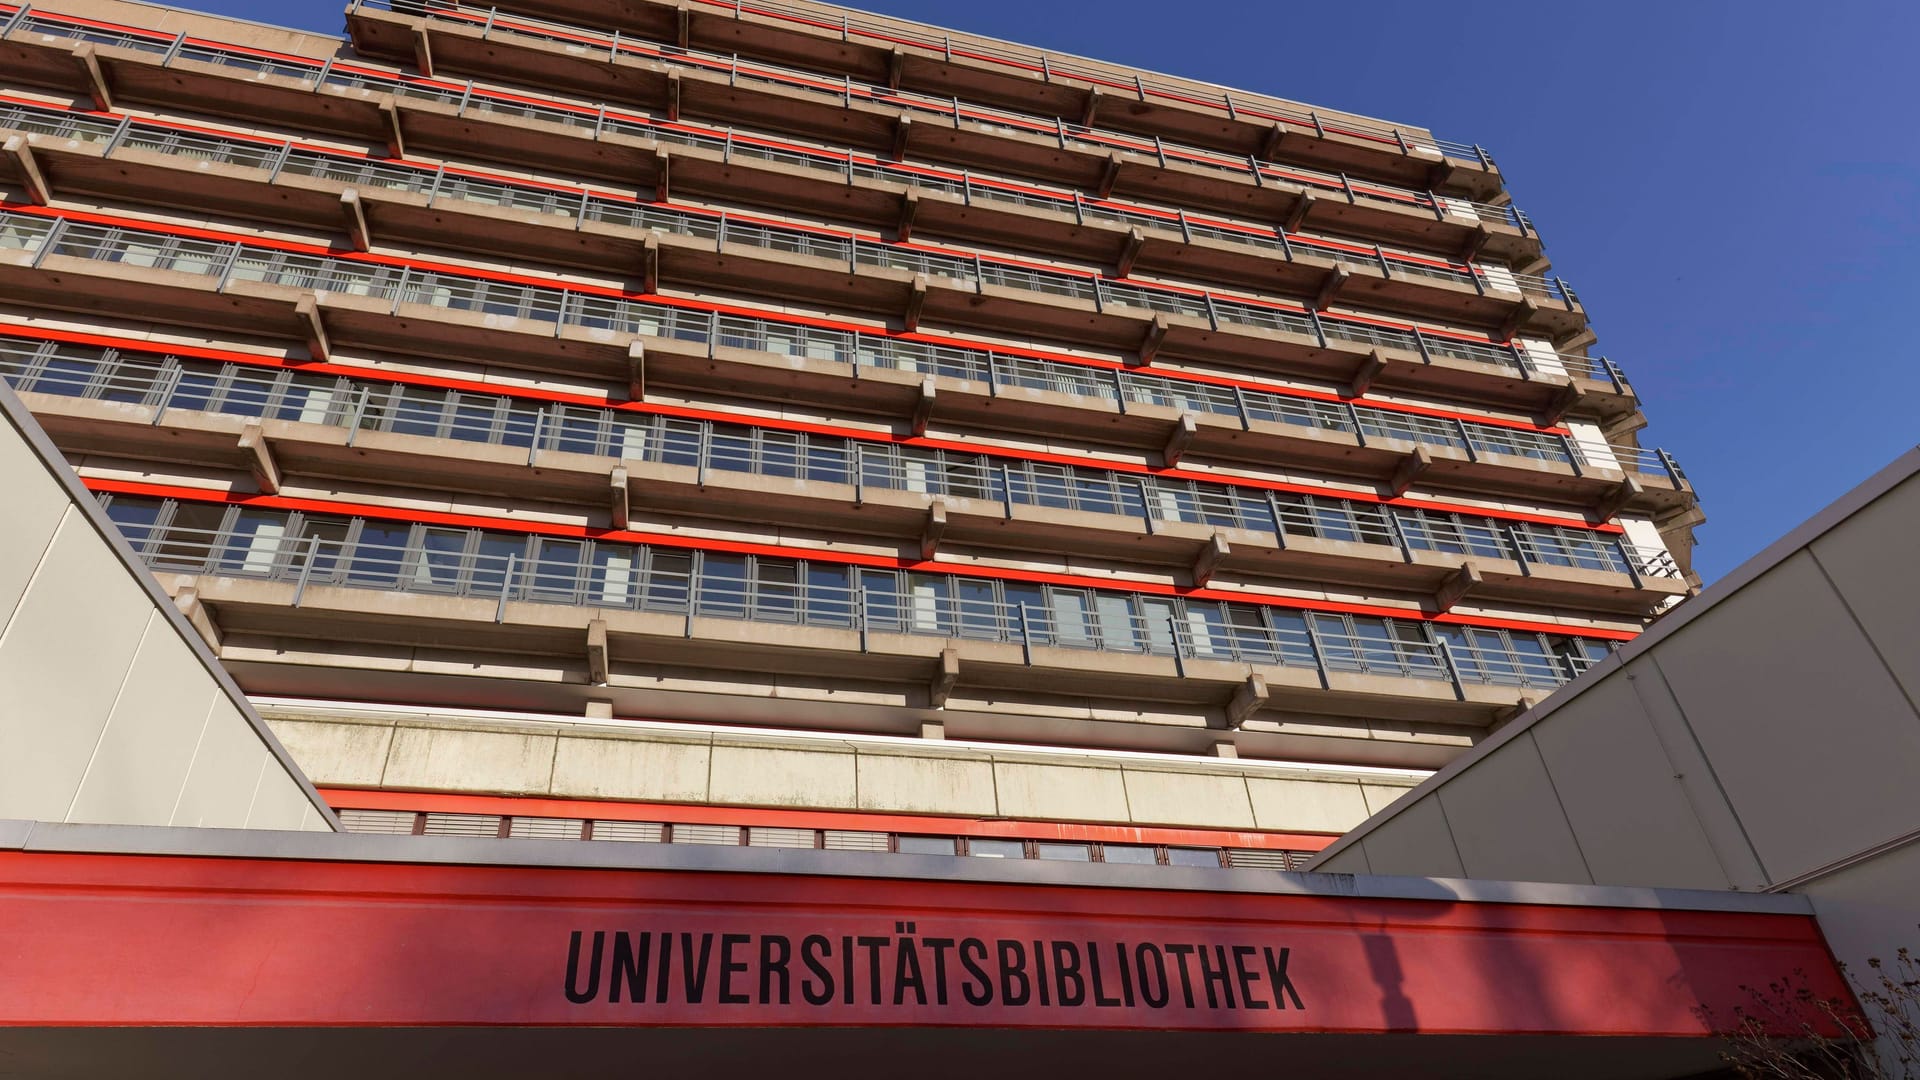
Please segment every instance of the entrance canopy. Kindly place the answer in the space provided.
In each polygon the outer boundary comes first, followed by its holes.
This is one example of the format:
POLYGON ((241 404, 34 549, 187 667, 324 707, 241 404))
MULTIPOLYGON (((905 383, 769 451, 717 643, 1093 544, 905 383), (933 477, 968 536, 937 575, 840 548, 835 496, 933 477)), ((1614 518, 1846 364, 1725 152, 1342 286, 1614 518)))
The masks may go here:
POLYGON ((0 1059, 50 1077, 137 1067, 141 1075, 215 1075, 239 1052, 278 1076, 336 1075, 347 1059, 358 1076, 606 1075, 640 1066, 844 1076, 852 1059, 933 1075, 1057 1075, 1060 1068, 1284 1061, 1358 1075, 1393 1066, 1475 1075, 1530 1074, 1547 1062, 1566 1075, 1677 1076, 1715 1066, 1710 1020, 1752 1002, 1751 989, 1796 977, 1822 997, 1846 992, 1805 905, 1789 897, 1072 864, 807 851, 366 836, 18 824, 0 839, 0 1059))

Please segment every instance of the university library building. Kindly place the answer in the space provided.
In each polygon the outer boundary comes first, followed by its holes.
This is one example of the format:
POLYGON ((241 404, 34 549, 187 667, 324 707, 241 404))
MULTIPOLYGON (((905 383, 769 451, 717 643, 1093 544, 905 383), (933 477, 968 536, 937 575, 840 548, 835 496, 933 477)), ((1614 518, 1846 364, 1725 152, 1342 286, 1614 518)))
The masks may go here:
POLYGON ((804 0, 354 0, 340 38, 127 0, 0 2, 0 1075, 30 1077, 1039 1077, 1215 1068, 1332 1077, 1703 1078, 1901 1052, 1871 976, 1920 939, 1920 592, 1908 547, 1920 521, 1920 452, 1906 455, 1705 592, 1690 563, 1700 507, 1679 462, 1647 441, 1630 358, 1608 359, 1489 150, 1412 127, 804 0))

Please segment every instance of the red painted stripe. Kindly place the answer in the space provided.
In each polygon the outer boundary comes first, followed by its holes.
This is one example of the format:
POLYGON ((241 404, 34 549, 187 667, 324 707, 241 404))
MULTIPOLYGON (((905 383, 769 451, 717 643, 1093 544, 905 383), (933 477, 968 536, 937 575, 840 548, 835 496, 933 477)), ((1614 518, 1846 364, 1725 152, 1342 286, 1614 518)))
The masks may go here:
POLYGON ((759 543, 493 517, 162 484, 90 477, 82 479, 89 490, 178 499, 196 502, 279 509, 535 535, 615 541, 657 547, 808 560, 864 568, 932 573, 949 576, 1033 583, 1239 603, 1296 610, 1328 612, 1616 640, 1632 640, 1638 633, 1449 613, 1435 616, 1416 610, 1108 578, 1085 575, 963 565, 897 556, 893 557, 759 543))
MULTIPOLYGON (((236 243, 291 253, 326 257, 363 264, 428 270, 468 278, 547 288, 561 288, 588 295, 634 300, 657 306, 734 315, 790 325, 798 325, 979 350, 1105 370, 1127 369, 1124 363, 981 342, 941 335, 904 332, 828 318, 795 315, 732 303, 720 303, 673 296, 630 292, 611 287, 429 260, 355 251, 342 246, 327 246, 76 209, 60 209, 0 200, 0 209, 29 216, 59 218, 218 242, 236 243)), ((1396 413, 1455 419, 1507 429, 1561 435, 1570 434, 1564 426, 1542 427, 1528 422, 1369 399, 1367 406, 1396 413)), ((1337 402, 1347 400, 1336 394, 1186 372, 1175 375, 1148 364, 1131 370, 1184 381, 1239 387, 1306 400, 1337 402)), ((1363 320, 1383 327, 1408 329, 1400 324, 1369 319, 1363 320)))
POLYGON ((787 810, 715 806, 432 793, 323 787, 317 790, 334 809, 368 809, 655 822, 849 830, 917 834, 940 834, 1046 840, 1307 851, 1318 851, 1330 845, 1338 834, 1159 828, 1024 820, 961 818, 931 815, 885 814, 812 810, 787 810))

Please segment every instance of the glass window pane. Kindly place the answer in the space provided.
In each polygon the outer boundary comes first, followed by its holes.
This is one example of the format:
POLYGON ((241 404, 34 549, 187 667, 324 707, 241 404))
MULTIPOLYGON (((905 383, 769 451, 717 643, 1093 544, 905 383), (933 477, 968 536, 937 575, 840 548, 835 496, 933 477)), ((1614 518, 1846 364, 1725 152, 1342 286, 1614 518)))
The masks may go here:
POLYGON ((901 835, 897 837, 897 849, 900 854, 933 854, 954 855, 956 850, 954 838, 950 837, 901 835))
POLYGON ((1017 859, 1024 858, 1024 841, 1010 839, 973 837, 968 839, 968 853, 971 857, 1017 859))
POLYGON ((1216 868, 1220 866, 1219 852, 1215 849, 1205 848, 1170 847, 1166 850, 1168 854, 1168 864, 1173 866, 1210 867, 1216 868))
POLYGON ((1103 849, 1103 861, 1110 863, 1149 865, 1158 864, 1158 854, 1156 848, 1150 845, 1104 844, 1103 849))
POLYGON ((1036 847, 1037 857, 1044 860, 1087 862, 1091 860, 1091 846, 1084 843, 1050 842, 1037 842, 1036 847))

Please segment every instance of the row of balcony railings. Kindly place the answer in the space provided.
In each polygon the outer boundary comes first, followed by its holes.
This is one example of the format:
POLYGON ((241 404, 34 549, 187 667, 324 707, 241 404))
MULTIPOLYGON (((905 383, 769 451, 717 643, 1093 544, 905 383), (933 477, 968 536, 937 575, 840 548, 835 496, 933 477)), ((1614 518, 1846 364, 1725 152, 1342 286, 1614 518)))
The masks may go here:
POLYGON ((1463 698, 1467 684, 1550 688, 1564 683, 1607 655, 1610 644, 1599 639, 1233 602, 905 570, 856 568, 840 563, 286 511, 112 494, 106 510, 152 571, 267 580, 294 586, 288 602, 300 607, 316 585, 469 598, 494 603, 494 621, 505 622, 509 603, 524 602, 683 616, 686 637, 703 618, 853 631, 866 652, 870 634, 901 634, 1018 645, 1028 665, 1037 646, 1084 650, 1317 670, 1323 676, 1357 674, 1452 683, 1463 698))
POLYGON ((1516 561, 1524 567, 1563 567, 1677 581, 1681 572, 1665 550, 1640 548, 1618 535, 1581 529, 1160 476, 1023 460, 674 416, 650 415, 427 386, 379 383, 234 363, 136 355, 118 349, 0 337, 0 377, 17 390, 151 407, 157 425, 169 409, 324 425, 526 449, 559 451, 693 468, 703 485, 710 470, 854 486, 856 502, 865 488, 997 501, 1004 504, 1122 516, 1154 528, 1161 523, 1187 523, 1341 542, 1516 561))
POLYGON ((1220 111, 1230 119, 1305 125, 1324 137, 1331 134, 1379 143, 1409 153, 1429 147, 1448 157, 1494 168, 1494 161, 1482 146, 1445 140, 1380 121, 1349 115, 1328 117, 1311 108, 1261 95, 1250 97, 1188 83, 1168 83, 1149 73, 1136 72, 1129 78, 1118 77, 1111 67, 1090 66, 1083 59, 970 36, 957 43, 950 34, 930 32, 904 23, 871 21, 843 9, 836 28, 829 14, 769 0, 694 0, 696 6, 788 23, 814 32, 838 30, 842 41, 864 40, 885 48, 908 45, 943 54, 946 60, 986 64, 1025 74, 1071 79, 1102 88, 1135 93, 1141 101, 1161 100, 1220 111))
MULTIPOLYGON (((479 29, 484 37, 515 36, 563 44, 571 51, 602 52, 609 57, 627 56, 727 77, 730 85, 759 82, 828 98, 842 104, 869 103, 942 118, 955 125, 965 121, 1022 133, 1094 145, 1155 158, 1278 178, 1329 189, 1355 185, 1347 175, 1264 161, 1252 155, 1238 157, 1211 150, 1070 122, 1061 117, 989 107, 954 97, 939 97, 752 60, 635 37, 480 7, 416 0, 355 0, 348 11, 383 11, 479 29)), ((1529 229, 1530 223, 1517 208, 1468 203, 1484 219, 1529 229)), ((1368 186, 1437 203, 1435 194, 1363 182, 1368 186)), ((1402 152, 1411 152, 1413 144, 1400 144, 1402 152)))
MULTIPOLYGON (((702 132, 684 125, 668 125, 639 116, 480 88, 473 80, 453 81, 386 71, 358 62, 320 61, 125 27, 81 21, 1 4, 0 13, 7 13, 0 40, 21 31, 158 54, 162 67, 186 60, 312 83, 315 90, 325 87, 362 90, 453 105, 463 114, 470 109, 671 142, 676 131, 730 147, 734 153, 751 153, 756 141, 750 136, 736 139, 732 127, 702 132)), ((1063 123, 1044 129, 1063 146, 1092 147, 1103 153, 1121 153, 1233 175, 1332 192, 1349 201, 1383 203, 1430 213, 1442 221, 1451 216, 1533 232, 1529 218, 1515 207, 1486 204, 1370 182, 1354 182, 1350 177, 1178 147, 1128 136, 1111 136, 1063 123)), ((771 159, 806 164, 812 153, 797 147, 775 158, 776 145, 757 146, 771 159)), ((844 173, 852 157, 826 154, 844 173)))
POLYGON ((1101 863, 1290 871, 1303 869, 1317 852, 1283 848, 1228 848, 941 834, 931 822, 920 832, 727 824, 723 823, 484 814, 442 811, 345 808, 336 811, 347 833, 726 846, 1101 863))
MULTIPOLYGON (((755 243, 760 237, 725 234, 731 220, 727 212, 656 204, 579 188, 389 159, 378 161, 353 154, 253 136, 223 134, 127 116, 114 119, 24 102, 0 100, 0 128, 101 145, 108 159, 123 148, 262 170, 272 177, 288 174, 427 195, 430 204, 443 198, 532 211, 580 222, 597 221, 718 240, 755 243)), ((1473 288, 1481 294, 1526 294, 1575 305, 1579 298, 1561 278, 1526 275, 1471 263, 1453 264, 1379 245, 1364 246, 1263 227, 1189 217, 1184 211, 1162 211, 1085 198, 1078 193, 991 186, 961 175, 957 182, 877 161, 859 168, 876 176, 959 195, 970 204, 974 197, 1068 211, 1081 221, 1097 220, 1179 233, 1186 243, 1198 238, 1239 244, 1293 262, 1297 253, 1378 272, 1386 278, 1424 278, 1473 288)), ((810 254, 871 264, 902 265, 856 251, 861 245, 924 255, 940 276, 977 282, 972 256, 858 239, 829 229, 788 224, 766 226, 767 246, 791 245, 810 254)), ((1582 377, 1622 385, 1624 380, 1601 359, 1567 356, 1560 361, 1582 377)), ((1097 300, 1092 274, 1051 271, 1075 295, 1097 300)), ((848 161, 835 158, 831 168, 843 171, 848 161)))
MULTIPOLYGON (((710 350, 726 347, 912 372, 1098 397, 1123 405, 1146 391, 1146 401, 1252 420, 1270 420, 1350 433, 1363 443, 1369 437, 1403 440, 1460 451, 1473 461, 1485 453, 1522 457, 1582 472, 1593 467, 1667 477, 1675 488, 1685 487, 1685 476, 1667 452, 1581 440, 1551 432, 1360 405, 1168 379, 1148 380, 1115 368, 1095 368, 958 347, 678 307, 554 286, 531 285, 386 263, 301 253, 231 241, 203 239, 51 216, 0 211, 0 250, 28 251, 36 268, 50 255, 204 276, 219 282, 246 281, 391 301, 395 310, 408 303, 704 345, 710 350)), ((1217 303, 1207 309, 1214 321, 1292 330, 1342 326, 1327 319, 1312 323, 1277 309, 1217 303)), ((1455 350, 1456 340, 1359 324, 1376 335, 1365 340, 1384 344, 1383 333, 1417 337, 1425 350, 1475 357, 1455 350)))

